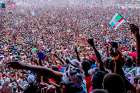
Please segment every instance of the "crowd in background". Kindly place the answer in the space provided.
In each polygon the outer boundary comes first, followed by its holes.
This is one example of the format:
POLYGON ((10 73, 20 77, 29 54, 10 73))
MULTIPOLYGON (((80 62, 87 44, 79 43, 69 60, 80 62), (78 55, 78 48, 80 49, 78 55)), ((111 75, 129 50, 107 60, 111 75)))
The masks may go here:
POLYGON ((135 37, 132 33, 127 23, 118 28, 116 31, 109 27, 109 22, 113 15, 117 12, 121 14, 129 23, 135 24, 139 26, 140 13, 139 9, 120 9, 112 7, 105 8, 93 7, 94 8, 88 7, 84 8, 80 7, 76 8, 68 7, 64 7, 60 8, 54 8, 26 13, 17 13, 13 11, 7 12, 0 16, 0 89, 0 93, 22 93, 24 90, 24 93, 35 93, 35 92, 30 92, 36 90, 37 93, 93 93, 128 93, 125 91, 131 90, 131 93, 136 93, 135 88, 138 91, 139 87, 138 81, 136 85, 136 70, 134 70, 134 73, 128 73, 136 67, 136 62, 137 56, 136 47, 137 41, 135 37), (111 46, 115 46, 117 50, 117 56, 121 51, 123 58, 119 61, 123 62, 123 65, 119 66, 123 71, 121 74, 116 72, 113 70, 117 64, 113 64, 112 60, 119 60, 115 59, 114 55, 112 56, 109 51, 111 46), (65 83, 69 84, 68 89, 64 88, 65 83), (133 85, 135 89, 130 90, 130 86, 133 85), (118 91, 111 92, 113 89, 118 88, 118 91), (115 86, 114 84, 112 88, 111 82, 114 82, 115 86), (102 86, 101 82, 104 82, 104 87, 102 86), (104 68, 102 65, 102 61, 105 66, 104 68), (54 69, 49 71, 47 68, 54 69), (110 73, 110 76, 105 74, 110 73), (111 42, 118 42, 116 44, 111 42), (100 53, 97 57, 98 51, 100 53), (125 74, 123 78, 122 73, 125 74), (110 83, 107 85, 106 85, 108 81, 110 83), (94 42, 90 39, 93 38, 94 42), (100 54, 101 58, 98 58, 100 54), (10 66, 6 65, 10 63, 10 66), (77 83, 72 85, 71 83, 77 83), (108 89, 106 91, 102 89, 108 89), (72 90, 69 92, 66 90, 72 90), (120 89, 117 87, 121 86, 120 89), (38 87, 41 88, 39 91, 38 87), (97 91, 103 91, 101 92, 96 92, 97 91), (129 81, 126 83, 127 79, 129 81), (13 63, 15 64, 13 67, 13 63))

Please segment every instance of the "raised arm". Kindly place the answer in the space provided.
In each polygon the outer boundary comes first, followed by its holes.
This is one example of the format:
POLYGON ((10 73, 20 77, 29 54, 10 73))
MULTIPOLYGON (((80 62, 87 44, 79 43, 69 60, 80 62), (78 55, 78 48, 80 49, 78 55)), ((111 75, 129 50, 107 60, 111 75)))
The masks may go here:
POLYGON ((63 74, 60 72, 52 70, 52 69, 40 66, 36 66, 24 64, 25 63, 15 62, 11 62, 7 64, 8 66, 13 68, 16 69, 21 69, 30 70, 36 72, 38 74, 40 74, 46 77, 48 76, 55 77, 60 77, 61 78, 63 74))
POLYGON ((77 58, 80 63, 81 60, 79 54, 77 47, 75 47, 75 51, 77 58))
MULTIPOLYGON (((122 68, 122 64, 124 61, 123 57, 122 56, 121 52, 118 52, 118 57, 117 55, 114 59, 115 65, 114 72, 120 75, 121 77, 122 75, 122 77, 125 81, 127 90, 131 90, 133 92, 131 93, 136 93, 136 90, 134 86, 129 82, 125 76, 123 71, 122 68)), ((136 25, 132 24, 130 24, 130 27, 131 31, 134 35, 136 39, 137 54, 137 66, 140 66, 140 38, 139 29, 136 25)))
POLYGON ((114 57, 115 66, 114 71, 114 73, 118 74, 124 79, 126 86, 127 91, 130 90, 131 90, 132 93, 136 93, 136 89, 135 88, 128 80, 125 76, 124 72, 123 72, 122 68, 124 61, 123 57, 122 56, 121 52, 118 52, 118 56, 114 57))
POLYGON ((89 44, 93 49, 95 53, 97 60, 99 64, 99 68, 103 71, 105 71, 102 59, 101 60, 101 55, 100 54, 96 48, 94 44, 94 40, 92 39, 88 39, 88 42, 89 44))
POLYGON ((137 53, 137 61, 136 59, 137 63, 137 66, 140 66, 140 38, 139 27, 133 24, 130 24, 130 27, 131 31, 134 35, 136 39, 136 43, 137 53))

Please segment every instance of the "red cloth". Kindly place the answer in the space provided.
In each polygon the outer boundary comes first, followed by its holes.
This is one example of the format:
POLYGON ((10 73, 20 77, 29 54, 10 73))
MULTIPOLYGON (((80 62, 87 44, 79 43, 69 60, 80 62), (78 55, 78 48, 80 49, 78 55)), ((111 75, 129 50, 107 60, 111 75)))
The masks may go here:
POLYGON ((92 60, 96 61, 96 56, 94 55, 90 55, 89 58, 89 60, 94 61, 92 60))
POLYGON ((60 72, 61 69, 63 67, 60 65, 57 66, 60 72))
POLYGON ((85 77, 86 85, 88 93, 90 93, 90 89, 92 85, 91 78, 91 76, 87 76, 85 77))
POLYGON ((129 55, 130 56, 134 59, 132 60, 135 60, 136 62, 137 54, 136 52, 130 52, 129 55))
POLYGON ((91 86, 88 92, 89 93, 91 93, 93 90, 92 86, 91 86))
POLYGON ((56 80, 54 78, 50 78, 49 81, 56 83, 56 80))

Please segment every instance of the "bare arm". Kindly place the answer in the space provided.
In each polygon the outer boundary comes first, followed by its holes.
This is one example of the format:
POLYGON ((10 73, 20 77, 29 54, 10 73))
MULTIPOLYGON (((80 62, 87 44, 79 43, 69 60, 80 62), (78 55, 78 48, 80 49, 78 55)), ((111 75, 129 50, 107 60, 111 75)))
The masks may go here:
POLYGON ((99 68, 103 71, 105 71, 102 59, 101 60, 101 55, 100 54, 96 48, 94 44, 94 43, 93 39, 88 39, 88 42, 92 47, 95 53, 97 60, 99 64, 99 68))
POLYGON ((40 74, 44 76, 58 77, 60 77, 60 79, 63 75, 61 72, 55 71, 49 68, 44 67, 40 66, 27 65, 27 64, 16 62, 10 62, 12 63, 8 63, 8 67, 9 66, 15 69, 21 69, 30 70, 40 74))
POLYGON ((75 47, 75 51, 77 58, 79 62, 81 61, 78 50, 77 51, 77 47, 75 47))

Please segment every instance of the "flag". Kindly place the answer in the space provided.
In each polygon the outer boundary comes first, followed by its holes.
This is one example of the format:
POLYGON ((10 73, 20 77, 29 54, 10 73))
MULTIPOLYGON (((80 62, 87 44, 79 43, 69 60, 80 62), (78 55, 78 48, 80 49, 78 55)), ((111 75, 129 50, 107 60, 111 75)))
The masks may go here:
POLYGON ((122 23, 125 23, 125 20, 120 14, 116 13, 113 17, 111 21, 110 20, 109 24, 115 31, 122 23))

